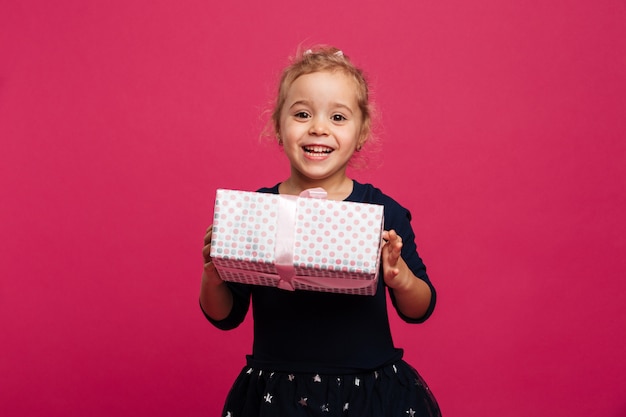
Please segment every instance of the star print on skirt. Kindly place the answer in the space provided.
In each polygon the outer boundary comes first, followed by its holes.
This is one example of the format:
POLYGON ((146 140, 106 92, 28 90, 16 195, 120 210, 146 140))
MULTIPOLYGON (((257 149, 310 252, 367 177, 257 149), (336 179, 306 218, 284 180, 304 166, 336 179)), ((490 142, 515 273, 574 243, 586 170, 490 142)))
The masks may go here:
POLYGON ((345 417, 353 416, 364 417, 406 416, 415 417, 440 417, 441 413, 433 395, 421 376, 403 360, 374 371, 357 374, 339 375, 288 373, 244 367, 232 387, 225 404, 222 416, 229 417, 292 417, 296 416, 345 417))

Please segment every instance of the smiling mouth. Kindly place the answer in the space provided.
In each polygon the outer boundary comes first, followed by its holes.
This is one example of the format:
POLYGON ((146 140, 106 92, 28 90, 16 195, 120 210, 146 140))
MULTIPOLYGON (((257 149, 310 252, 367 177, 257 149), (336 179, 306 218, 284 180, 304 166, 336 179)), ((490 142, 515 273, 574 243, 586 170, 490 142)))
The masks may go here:
POLYGON ((333 152, 333 149, 325 146, 314 145, 316 146, 304 146, 303 149, 306 153, 312 156, 324 156, 328 155, 333 152))

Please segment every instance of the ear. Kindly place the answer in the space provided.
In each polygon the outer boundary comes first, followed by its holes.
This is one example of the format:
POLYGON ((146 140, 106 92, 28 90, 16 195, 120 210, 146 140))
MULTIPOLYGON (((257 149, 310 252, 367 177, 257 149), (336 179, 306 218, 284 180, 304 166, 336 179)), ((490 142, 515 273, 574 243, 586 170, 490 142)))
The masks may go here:
POLYGON ((360 151, 364 144, 368 141, 369 137, 369 130, 367 127, 363 127, 361 130, 357 144, 356 149, 358 151, 360 151))

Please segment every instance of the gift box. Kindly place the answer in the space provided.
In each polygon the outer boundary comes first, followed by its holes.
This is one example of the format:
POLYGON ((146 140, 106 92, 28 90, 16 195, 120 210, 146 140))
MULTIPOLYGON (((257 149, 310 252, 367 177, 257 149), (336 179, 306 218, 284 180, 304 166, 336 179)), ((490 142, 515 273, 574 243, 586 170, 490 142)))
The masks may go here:
POLYGON ((222 280, 277 287, 287 290, 305 290, 365 295, 372 295, 376 292, 382 243, 383 219, 383 206, 371 204, 326 200, 326 192, 320 188, 305 191, 301 196, 282 195, 222 189, 217 190, 216 197, 210 256, 222 280))

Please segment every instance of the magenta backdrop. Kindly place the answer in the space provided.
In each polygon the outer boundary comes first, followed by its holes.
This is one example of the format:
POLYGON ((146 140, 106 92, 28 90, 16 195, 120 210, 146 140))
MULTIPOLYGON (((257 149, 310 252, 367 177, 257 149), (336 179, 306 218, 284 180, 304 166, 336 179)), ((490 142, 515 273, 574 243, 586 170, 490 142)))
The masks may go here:
POLYGON ((288 167, 276 146, 257 140, 279 71, 299 43, 335 43, 369 72, 381 119, 377 131, 382 149, 372 157, 378 162, 354 176, 377 185, 412 210, 418 242, 440 296, 438 310, 424 326, 409 326, 393 318, 394 339, 434 389, 446 417, 625 416, 626 260, 626 7, 623 1, 467 1, 409 2, 318 1, 314 3, 116 0, 106 1, 4 1, 0 18, 0 257, 0 416, 215 416, 251 344, 251 321, 231 333, 219 332, 206 322, 197 306, 203 233, 210 220, 216 187, 252 190, 284 180, 288 167))

